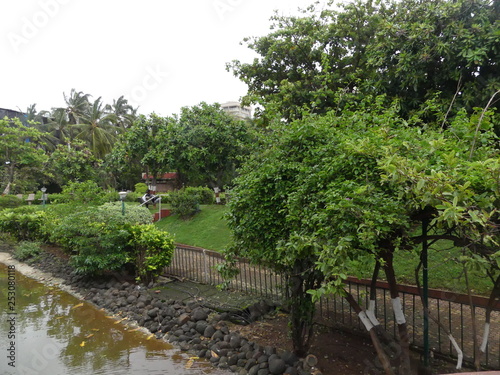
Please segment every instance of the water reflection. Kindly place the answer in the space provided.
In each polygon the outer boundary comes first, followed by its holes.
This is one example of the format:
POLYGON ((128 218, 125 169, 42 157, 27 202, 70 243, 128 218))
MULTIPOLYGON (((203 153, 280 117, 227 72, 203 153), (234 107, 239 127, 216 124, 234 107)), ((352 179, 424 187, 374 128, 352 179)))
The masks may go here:
POLYGON ((16 273, 16 368, 9 367, 5 353, 8 353, 7 297, 5 292, 7 288, 7 268, 0 263, 0 296, 1 300, 0 329, 1 344, 0 374, 45 374, 56 375, 70 374, 74 375, 87 374, 195 374, 214 373, 212 368, 206 363, 198 362, 191 369, 186 369, 186 358, 175 354, 171 346, 137 330, 129 329, 115 320, 106 316, 104 312, 95 308, 56 288, 51 288, 16 273))

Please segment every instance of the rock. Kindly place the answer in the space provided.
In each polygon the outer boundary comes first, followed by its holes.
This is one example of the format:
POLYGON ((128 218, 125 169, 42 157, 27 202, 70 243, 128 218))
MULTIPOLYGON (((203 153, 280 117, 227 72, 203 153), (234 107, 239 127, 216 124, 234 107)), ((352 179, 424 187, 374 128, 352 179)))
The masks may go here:
MULTIPOLYGON (((199 334, 204 335, 205 331, 208 326, 208 323, 205 321, 201 320, 196 323, 195 329, 199 334)), ((213 333, 212 334, 213 336, 213 333)))
POLYGON ((178 322, 176 322, 180 325, 183 325, 187 323, 191 318, 190 318, 189 314, 185 313, 182 313, 178 318, 178 322))
POLYGON ((241 338, 237 335, 232 335, 230 339, 229 344, 232 349, 237 349, 241 344, 241 338))
POLYGON ((214 334, 215 334, 216 330, 212 325, 208 325, 205 330, 203 334, 203 336, 211 338, 214 334))
POLYGON ((285 362, 288 366, 292 366, 298 361, 298 357, 292 352, 288 351, 284 351, 286 352, 281 353, 281 357, 285 362))
POLYGON ((298 375, 298 370, 294 367, 289 367, 285 370, 284 375, 298 375))
POLYGON ((158 314, 158 309, 156 308, 152 308, 154 309, 151 309, 147 311, 147 315, 152 318, 156 317, 158 314))
POLYGON ((228 365, 231 366, 236 365, 238 362, 238 357, 237 355, 233 355, 228 357, 228 365))
POLYGON ((285 362, 283 359, 279 358, 274 358, 276 359, 271 359, 269 362, 269 370, 271 374, 275 375, 279 375, 283 374, 287 367, 285 362))
POLYGON ((311 354, 309 354, 304 360, 305 364, 306 364, 310 367, 312 367, 316 366, 318 362, 317 357, 311 354))
POLYGON ((212 336, 211 339, 217 341, 223 340, 224 336, 223 332, 221 330, 217 330, 212 336))
POLYGON ((267 362, 269 358, 267 355, 263 354, 264 355, 260 355, 257 359, 257 363, 259 363, 259 364, 267 362))
POLYGON ((267 346, 264 349, 264 353, 269 356, 273 355, 271 354, 276 354, 276 349, 275 347, 267 346))
POLYGON ((257 363, 256 359, 252 358, 250 358, 247 362, 244 368, 248 371, 254 366, 258 364, 257 363))
POLYGON ((255 365, 248 370, 248 375, 257 375, 258 371, 260 370, 259 365, 255 365))

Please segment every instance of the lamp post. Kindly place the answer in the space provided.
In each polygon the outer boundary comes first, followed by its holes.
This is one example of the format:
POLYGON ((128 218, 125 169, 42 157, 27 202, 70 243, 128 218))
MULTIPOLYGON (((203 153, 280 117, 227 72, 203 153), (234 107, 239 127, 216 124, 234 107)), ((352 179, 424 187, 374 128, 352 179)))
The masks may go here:
POLYGON ((45 208, 46 198, 46 194, 45 194, 47 190, 47 188, 45 187, 43 187, 40 189, 42 193, 42 206, 44 210, 45 208))
POLYGON ((126 191, 123 191, 119 192, 120 199, 122 203, 122 215, 125 215, 125 199, 127 195, 127 193, 126 191))

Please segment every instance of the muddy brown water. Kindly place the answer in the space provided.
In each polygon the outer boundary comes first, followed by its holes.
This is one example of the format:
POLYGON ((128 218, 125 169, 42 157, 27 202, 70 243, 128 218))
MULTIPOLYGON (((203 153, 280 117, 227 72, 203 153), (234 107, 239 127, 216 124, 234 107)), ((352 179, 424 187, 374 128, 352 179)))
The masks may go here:
POLYGON ((0 263, 0 374, 56 375, 123 374, 137 375, 176 374, 182 375, 221 374, 208 363, 194 358, 180 352, 167 343, 137 329, 126 325, 90 304, 81 301, 70 294, 57 288, 46 285, 8 269, 6 265, 0 263))

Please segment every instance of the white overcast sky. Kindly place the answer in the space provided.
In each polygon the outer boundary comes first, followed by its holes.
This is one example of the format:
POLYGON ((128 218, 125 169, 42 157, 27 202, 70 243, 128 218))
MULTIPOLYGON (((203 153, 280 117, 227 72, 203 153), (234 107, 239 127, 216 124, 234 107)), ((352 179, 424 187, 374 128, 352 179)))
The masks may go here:
POLYGON ((181 107, 195 105, 203 101, 210 103, 237 100, 246 93, 246 86, 225 69, 225 63, 235 59, 249 63, 255 56, 252 51, 240 43, 244 37, 269 34, 270 18, 276 8, 281 14, 295 14, 298 7, 305 8, 314 0, 143 0, 35 0, 9 1, 3 0, 0 4, 0 108, 25 110, 29 104, 37 103, 37 110, 49 110, 53 107, 64 106, 63 92, 68 94, 72 88, 92 95, 91 101, 100 96, 106 104, 122 95, 139 107, 139 112, 145 114, 153 112, 164 116, 177 113, 181 107))

